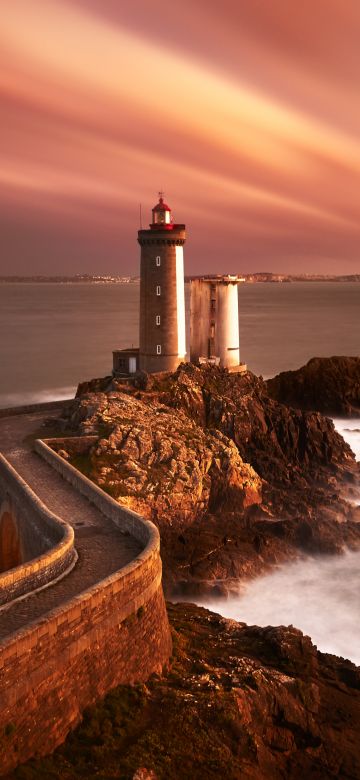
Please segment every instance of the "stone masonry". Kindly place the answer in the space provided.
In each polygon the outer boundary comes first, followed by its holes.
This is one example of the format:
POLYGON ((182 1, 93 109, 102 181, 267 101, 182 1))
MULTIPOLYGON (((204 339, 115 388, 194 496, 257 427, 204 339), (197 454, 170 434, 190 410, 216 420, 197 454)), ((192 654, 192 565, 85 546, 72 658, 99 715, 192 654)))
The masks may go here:
POLYGON ((160 672, 171 654, 171 640, 161 582, 161 564, 158 533, 155 527, 135 513, 126 511, 40 441, 36 446, 52 465, 41 459, 24 440, 41 425, 47 413, 34 413, 0 419, 0 442, 7 459, 47 508, 72 525, 79 559, 70 573, 54 585, 0 609, 0 774, 4 774, 35 754, 43 755, 51 751, 64 740, 67 734, 80 720, 82 711, 116 685, 144 681, 154 672, 160 672), (54 465, 64 476, 55 472, 54 465))

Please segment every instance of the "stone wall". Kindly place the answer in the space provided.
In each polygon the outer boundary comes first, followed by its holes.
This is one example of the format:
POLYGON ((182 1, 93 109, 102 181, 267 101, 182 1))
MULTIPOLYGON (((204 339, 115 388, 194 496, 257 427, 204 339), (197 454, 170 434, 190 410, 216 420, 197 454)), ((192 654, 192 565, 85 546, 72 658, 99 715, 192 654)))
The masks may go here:
MULTIPOLYGON (((143 554, 147 555, 152 544, 159 548, 159 534, 153 523, 147 520, 137 513, 121 505, 57 453, 52 447, 57 445, 58 439, 47 439, 45 440, 36 440, 34 444, 35 451, 42 457, 82 494, 123 531, 128 532, 147 547, 143 554)), ((80 437, 71 437, 69 441, 73 442, 80 437)), ((141 561, 141 556, 138 556, 137 561, 141 561)), ((86 437, 90 440, 95 437, 86 437)))
POLYGON ((85 435, 83 436, 76 436, 58 437, 54 439, 47 439, 42 441, 46 441, 54 451, 58 453, 62 450, 66 451, 70 448, 71 455, 81 455, 89 453, 91 447, 98 442, 99 438, 97 435, 85 435))
POLYGON ((42 442, 35 443, 37 451, 108 516, 143 543, 144 548, 134 561, 107 578, 0 643, 0 773, 4 774, 35 754, 42 755, 50 752, 65 739, 67 734, 80 720, 82 711, 116 685, 144 681, 154 672, 160 673, 171 653, 171 640, 161 581, 162 574, 159 534, 154 525, 135 513, 120 506, 42 442))
POLYGON ((18 565, 8 571, 0 572, 0 605, 3 605, 21 596, 47 584, 67 572, 75 564, 76 554, 74 546, 74 532, 71 526, 61 520, 44 505, 6 459, 0 454, 0 569, 6 568, 1 564, 16 553, 18 565), (7 541, 13 545, 13 550, 7 549, 7 541), (11 529, 13 539, 6 539, 11 529))

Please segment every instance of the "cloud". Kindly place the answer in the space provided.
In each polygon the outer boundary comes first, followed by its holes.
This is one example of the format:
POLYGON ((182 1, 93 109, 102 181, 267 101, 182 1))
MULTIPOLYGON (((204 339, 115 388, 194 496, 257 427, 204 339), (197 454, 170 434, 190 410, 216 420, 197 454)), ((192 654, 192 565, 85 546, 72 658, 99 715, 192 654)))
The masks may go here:
MULTIPOLYGON (((358 85, 351 64, 357 56, 355 33, 360 17, 352 3, 319 2, 312 11, 308 0, 290 13, 285 2, 223 3, 221 12, 214 2, 159 4, 156 15, 148 13, 149 4, 141 0, 136 4, 46 0, 15 0, 3 10, 0 85, 3 109, 2 124, 4 139, 0 156, 0 198, 19 227, 31 212, 35 224, 57 225, 71 239, 75 233, 80 256, 87 253, 87 234, 92 233, 100 246, 105 231, 115 231, 106 243, 109 265, 118 268, 118 247, 134 241, 139 201, 150 210, 157 188, 164 187, 178 218, 187 222, 197 251, 202 246, 201 255, 191 257, 192 271, 221 238, 221 252, 227 252, 234 271, 245 258, 238 248, 242 242, 254 265, 261 265, 271 247, 276 267, 291 270, 311 270, 317 258, 325 258, 330 272, 343 263, 341 270, 355 270, 359 255, 359 211, 360 149, 357 141, 360 119, 353 100, 358 85), (86 213, 92 213, 92 221, 86 226, 86 213), (327 9, 327 26, 322 26, 327 9)), ((7 253, 10 268, 29 266, 14 244, 9 231, 7 253)), ((138 271, 124 263, 124 270, 138 271)))

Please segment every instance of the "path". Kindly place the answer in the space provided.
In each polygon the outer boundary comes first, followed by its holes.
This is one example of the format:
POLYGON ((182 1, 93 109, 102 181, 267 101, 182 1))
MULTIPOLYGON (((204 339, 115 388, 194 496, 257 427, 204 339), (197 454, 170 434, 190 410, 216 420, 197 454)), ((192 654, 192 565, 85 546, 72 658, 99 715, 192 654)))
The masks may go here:
POLYGON ((50 411, 31 413, 8 417, 0 418, 0 450, 37 495, 49 509, 74 527, 75 535, 75 545, 79 558, 73 570, 63 580, 0 611, 0 640, 52 609, 62 604, 116 571, 134 559, 141 549, 137 541, 127 534, 123 534, 120 530, 84 497, 80 494, 31 449, 31 436, 46 437, 44 422, 50 418, 57 419, 60 409, 50 411))

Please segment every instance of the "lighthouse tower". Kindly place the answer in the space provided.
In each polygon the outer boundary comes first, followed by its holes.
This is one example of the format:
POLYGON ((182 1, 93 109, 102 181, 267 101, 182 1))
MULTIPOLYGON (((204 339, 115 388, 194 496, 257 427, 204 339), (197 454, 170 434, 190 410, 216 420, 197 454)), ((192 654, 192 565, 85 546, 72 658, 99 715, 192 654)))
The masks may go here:
POLYGON ((170 207, 164 202, 163 193, 159 192, 159 201, 152 210, 152 222, 147 229, 138 230, 138 239, 141 249, 140 284, 140 342, 139 365, 140 369, 152 373, 163 371, 173 371, 184 360, 186 352, 185 335, 184 265, 183 260, 183 247, 186 239, 185 225, 174 223, 170 207))

